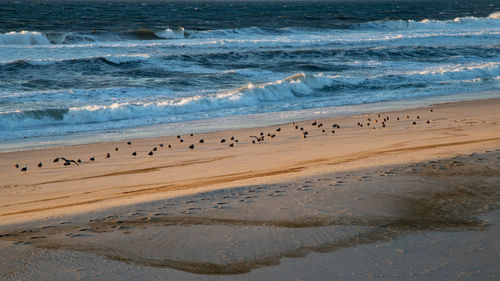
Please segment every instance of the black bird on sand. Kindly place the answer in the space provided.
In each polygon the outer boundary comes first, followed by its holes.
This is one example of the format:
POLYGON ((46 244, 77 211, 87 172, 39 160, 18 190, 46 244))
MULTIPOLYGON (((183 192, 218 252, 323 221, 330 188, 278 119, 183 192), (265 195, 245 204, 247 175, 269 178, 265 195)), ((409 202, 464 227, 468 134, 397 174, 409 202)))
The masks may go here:
POLYGON ((264 133, 262 132, 260 132, 260 136, 264 136, 264 133))
POLYGON ((298 126, 296 124, 295 129, 298 129, 298 126))
POLYGON ((277 128, 276 131, 279 132, 281 131, 281 128, 277 128))
POLYGON ((180 139, 182 137, 179 135, 177 135, 177 138, 180 139))
POLYGON ((199 142, 200 143, 204 144, 202 143, 204 143, 204 139, 200 139, 199 142))
POLYGON ((135 151, 130 155, 135 156, 137 156, 137 152, 135 151))
POLYGON ((220 143, 225 143, 227 141, 225 139, 221 139, 220 143))
POLYGON ((234 140, 235 139, 233 135, 230 140, 234 140))
POLYGON ((264 140, 264 136, 259 137, 255 136, 249 136, 255 138, 256 138, 257 142, 260 142, 264 140))
POLYGON ((81 159, 79 159, 78 158, 77 163, 82 163, 81 159))
POLYGON ((95 161, 95 157, 93 156, 88 160, 93 161, 95 161))
POLYGON ((154 146, 153 151, 157 151, 157 147, 155 147, 154 146))
POLYGON ((315 120, 312 124, 312 126, 316 126, 317 124, 317 122, 315 120))
POLYGON ((194 149, 194 144, 191 144, 189 147, 191 150, 194 149))
MULTIPOLYGON (((77 162, 76 161, 71 159, 67 159, 63 157, 61 157, 59 158, 65 161, 64 165, 67 166, 71 164, 71 163, 75 163, 78 167, 79 166, 77 162)), ((94 161, 93 159, 95 158, 93 157, 89 159, 92 161, 94 161)))
POLYGON ((153 156, 153 151, 151 151, 147 154, 150 156, 153 156))
POLYGON ((233 147, 234 145, 234 143, 232 143, 228 145, 230 146, 228 147, 233 147))
POLYGON ((169 143, 168 148, 171 148, 171 145, 169 143))
POLYGON ((131 142, 129 141, 126 143, 129 145, 131 145, 131 142))
POLYGON ((192 138, 194 136, 192 132, 190 135, 192 138))
POLYGON ((43 165, 42 162, 39 162, 38 166, 40 169, 43 165))
POLYGON ((19 164, 15 163, 17 164, 14 165, 17 170, 19 168, 19 164))
POLYGON ((58 162, 59 161, 59 157, 58 157, 54 159, 53 162, 54 163, 58 162))
POLYGON ((184 142, 184 140, 182 139, 180 139, 180 143, 184 142))
POLYGON ((164 144, 162 143, 159 144, 160 147, 164 147, 164 144))
POLYGON ((27 167, 25 166, 23 166, 21 170, 21 171, 26 172, 27 171, 27 167))
POLYGON ((115 147, 115 151, 119 151, 119 148, 117 147, 115 147))
POLYGON ((107 154, 106 158, 110 158, 111 157, 109 152, 108 154, 107 152, 107 154))

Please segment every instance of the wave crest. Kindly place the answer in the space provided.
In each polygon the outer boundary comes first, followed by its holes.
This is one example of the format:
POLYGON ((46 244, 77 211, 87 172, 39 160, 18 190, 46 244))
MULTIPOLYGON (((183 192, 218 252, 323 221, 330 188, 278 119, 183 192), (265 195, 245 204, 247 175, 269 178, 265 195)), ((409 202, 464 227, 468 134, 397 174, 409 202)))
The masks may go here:
POLYGON ((0 34, 0 45, 46 45, 51 44, 47 37, 43 34, 39 32, 23 31, 18 32, 12 31, 4 34, 0 34))

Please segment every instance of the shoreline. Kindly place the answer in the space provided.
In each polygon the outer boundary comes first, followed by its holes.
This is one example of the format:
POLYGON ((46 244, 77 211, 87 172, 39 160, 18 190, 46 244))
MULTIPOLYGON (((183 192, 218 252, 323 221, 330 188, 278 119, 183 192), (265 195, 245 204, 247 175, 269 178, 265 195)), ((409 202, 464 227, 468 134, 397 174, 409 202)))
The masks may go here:
POLYGON ((500 104, 500 99, 485 100, 440 104, 432 107, 434 112, 429 111, 430 107, 380 113, 392 118, 383 129, 380 122, 372 125, 376 130, 356 126, 356 121, 366 122, 366 118, 377 118, 375 113, 316 120, 324 123, 325 133, 310 124, 310 120, 296 123, 310 133, 306 138, 290 124, 260 128, 245 129, 181 136, 186 141, 182 143, 175 137, 134 140, 130 146, 123 142, 102 143, 27 151, 3 153, 0 162, 0 177, 4 198, 0 200, 0 214, 3 224, 19 222, 71 213, 81 213, 93 209, 101 209, 150 201, 156 199, 208 190, 256 184, 276 183, 292 178, 299 178, 327 172, 353 170, 381 166, 386 166, 446 157, 488 149, 500 149, 500 134, 497 109, 500 104), (61 162, 51 163, 55 157, 65 157, 69 159, 83 159, 80 168, 73 165, 66 167, 61 162), (257 135, 261 132, 277 134, 275 139, 268 138, 262 143, 252 143, 252 135, 257 135), (24 173, 12 167, 15 163, 28 166, 28 171, 24 173), (330 133, 332 122, 342 125, 335 133, 330 133), (240 141, 229 148, 231 136, 235 136, 240 141), (146 155, 157 146, 154 156, 146 155), (39 161, 43 162, 43 168, 35 167, 39 161), (187 147, 192 144, 196 145, 193 151, 187 147), (219 143, 222 138, 226 138, 226 144, 219 143), (204 144, 197 143, 200 138, 205 140, 204 144), (92 156, 96 158, 95 162, 87 160, 92 156), (139 156, 130 155, 135 150, 139 156), (395 121, 397 114, 402 120, 395 121), (433 120, 428 125, 425 120, 433 120), (413 116, 406 120, 405 115, 413 116), (106 159, 107 152, 112 156, 106 159), (281 131, 275 132, 279 126, 281 131))
POLYGON ((6 280, 31 279, 52 279, 63 280, 87 278, 123 279, 125 271, 128 279, 219 280, 313 279, 318 280, 344 279, 363 280, 371 276, 387 279, 446 279, 450 276, 491 280, 500 276, 496 262, 500 220, 498 191, 500 186, 500 98, 435 105, 431 107, 304 121, 276 126, 181 136, 182 143, 175 137, 105 143, 5 153, 0 154, 0 252, 0 271, 6 280), (83 160, 80 166, 52 162, 55 156, 83 160), (28 166, 28 171, 23 172, 13 167, 13 162, 28 166), (261 131, 266 138, 263 142, 251 143, 261 131), (43 168, 35 167, 39 160, 43 162, 43 168), (152 157, 147 154, 156 146, 152 157))
POLYGON ((160 124, 144 127, 123 129, 118 132, 115 130, 107 132, 103 131, 63 136, 51 136, 22 139, 0 143, 0 154, 10 152, 67 147, 91 144, 108 143, 131 140, 143 140, 175 136, 179 134, 202 133, 212 133, 233 130, 251 129, 285 124, 294 121, 306 121, 316 119, 324 119, 382 112, 388 112, 421 108, 440 104, 500 98, 500 90, 489 90, 477 92, 453 94, 391 101, 387 101, 364 104, 350 105, 344 105, 333 107, 316 108, 264 113, 236 116, 229 116, 205 120, 195 120, 176 123, 160 124))

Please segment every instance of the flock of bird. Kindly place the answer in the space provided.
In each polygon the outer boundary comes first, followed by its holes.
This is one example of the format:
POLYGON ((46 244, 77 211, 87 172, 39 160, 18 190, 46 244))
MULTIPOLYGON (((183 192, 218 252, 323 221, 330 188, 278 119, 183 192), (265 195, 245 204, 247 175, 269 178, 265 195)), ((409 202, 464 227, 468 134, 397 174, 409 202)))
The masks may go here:
MULTIPOLYGON (((390 120, 389 116, 382 117, 380 114, 376 114, 376 118, 368 118, 363 122, 357 122, 357 127, 362 128, 371 128, 372 132, 377 129, 375 124, 380 124, 379 128, 385 128, 390 120)), ((278 133, 282 131, 281 126, 274 131, 266 134, 262 131, 258 136, 252 135, 250 136, 252 144, 265 142, 266 136, 272 139, 276 138, 278 133)), ((57 157, 51 162, 56 163, 62 162, 64 166, 74 165, 79 166, 83 163, 81 159, 73 160, 75 159, 68 159, 64 157, 57 157)), ((306 139, 309 134, 303 125, 299 125, 293 121, 291 125, 296 131, 300 132, 303 138, 306 139)), ((228 141, 224 137, 220 141, 221 144, 229 143, 228 146, 232 147, 240 141, 232 135, 228 141)), ((321 129, 321 133, 327 133, 323 123, 315 121, 310 125, 314 128, 321 129)), ((340 125, 333 122, 329 133, 335 134, 336 130, 340 129, 340 125)), ((147 154, 149 156, 153 156, 158 151, 158 147, 154 146, 147 154)), ((165 144, 161 143, 157 146, 161 148, 165 147, 172 148, 172 144, 165 144)), ((183 144, 184 140, 181 135, 177 135, 178 142, 183 144)), ((412 121, 412 125, 416 125, 418 120, 420 120, 420 116, 417 115, 414 121, 412 121)), ((27 172, 28 168, 25 164, 19 171, 27 172)), ((195 150, 195 144, 193 143, 187 147, 191 150, 195 150)), ((89 162, 93 162, 96 161, 95 155, 89 158, 89 162)), ((204 144, 205 142, 204 138, 199 139, 198 144, 204 144)), ((134 151, 130 154, 136 158, 138 155, 137 151, 134 151)), ((105 159, 111 158, 111 153, 107 152, 105 159)), ((16 169, 20 169, 20 165, 16 163, 14 166, 16 169)), ((43 163, 39 162, 37 166, 42 169, 43 163)), ((410 120, 410 115, 405 115, 406 120, 410 120)), ((132 141, 127 141, 127 145, 132 145, 132 141)), ((397 122, 403 118, 396 117, 397 122)), ((115 146, 115 151, 118 152, 119 148, 115 146)), ((427 124, 431 123, 431 120, 426 120, 427 124)), ((189 136, 194 137, 192 133, 189 136)), ((429 112, 433 112, 432 108, 429 112)))

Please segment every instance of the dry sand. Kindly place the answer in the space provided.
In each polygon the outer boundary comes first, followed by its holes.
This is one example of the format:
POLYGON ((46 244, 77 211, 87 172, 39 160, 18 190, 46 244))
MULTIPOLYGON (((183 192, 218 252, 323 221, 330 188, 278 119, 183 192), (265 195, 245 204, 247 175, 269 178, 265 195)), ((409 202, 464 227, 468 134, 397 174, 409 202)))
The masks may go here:
POLYGON ((499 221, 498 203, 500 187, 500 99, 442 104, 427 108, 328 119, 298 122, 297 126, 308 132, 307 138, 291 124, 260 128, 182 136, 182 143, 175 137, 124 142, 95 144, 0 154, 0 252, 0 279, 148 279, 189 280, 226 278, 232 280, 335 280, 400 278, 429 279, 494 279, 499 277, 499 221), (83 160, 80 166, 51 162, 56 156, 83 160), (261 131, 266 138, 261 144, 251 142, 261 131), (13 167, 15 163, 28 166, 27 173, 13 167), (324 124, 322 128, 312 125, 313 121, 324 124), (154 148, 158 148, 151 157, 146 154, 154 148), (43 168, 35 167, 43 161, 43 168), (95 155, 95 162, 88 162, 95 155))

